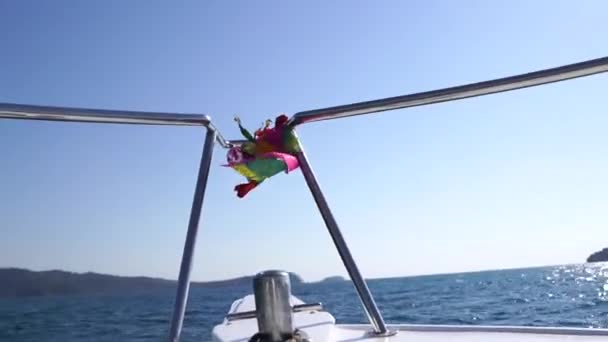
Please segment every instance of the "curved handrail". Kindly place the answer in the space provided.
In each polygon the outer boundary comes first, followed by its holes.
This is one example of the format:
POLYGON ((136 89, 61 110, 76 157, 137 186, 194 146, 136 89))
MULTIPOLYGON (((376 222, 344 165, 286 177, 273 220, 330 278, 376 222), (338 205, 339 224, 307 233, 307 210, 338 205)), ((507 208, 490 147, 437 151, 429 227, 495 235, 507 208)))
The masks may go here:
POLYGON ((432 104, 503 92, 567 80, 575 78, 588 76, 608 71, 608 57, 600 58, 543 70, 503 78, 429 91, 381 99, 295 113, 288 123, 293 126, 306 123, 347 117, 417 106, 432 104))
POLYGON ((182 114, 172 113, 113 110, 90 109, 84 108, 62 107, 40 106, 6 103, 0 103, 0 118, 34 120, 60 121, 100 123, 131 124, 194 126, 208 126, 210 123, 210 116, 199 114, 182 114))
POLYGON ((194 192, 194 196, 188 223, 188 228, 181 262, 174 307, 169 334, 169 340, 173 342, 178 341, 183 324, 190 283, 190 276, 195 245, 212 157, 214 144, 217 140, 223 146, 229 143, 217 133, 216 128, 212 125, 208 116, 199 114, 187 114, 107 110, 76 108, 40 106, 0 103, 0 118, 11 119, 96 123, 155 125, 186 126, 196 126, 205 128, 207 132, 204 145, 194 192))
MULTIPOLYGON (((320 109, 299 112, 293 115, 289 121, 290 125, 295 126, 306 123, 374 113, 384 111, 451 101, 509 91, 603 73, 608 71, 608 57, 599 58, 562 66, 498 79, 458 86, 411 94, 320 109)), ((6 103, 0 103, 0 118, 39 120, 84 122, 130 124, 168 125, 187 126, 206 126, 216 131, 217 135, 216 139, 220 146, 227 148, 240 144, 241 140, 232 141, 225 139, 219 130, 211 125, 211 119, 207 115, 152 112, 107 110, 63 107, 38 106, 6 103)))
POLYGON ((239 140, 232 141, 225 139, 219 130, 212 124, 209 116, 200 114, 186 114, 138 111, 111 110, 67 107, 42 106, 6 103, 0 103, 0 118, 11 119, 75 122, 122 124, 160 125, 179 126, 204 126, 216 132, 216 141, 222 148, 230 148, 243 142, 239 140))

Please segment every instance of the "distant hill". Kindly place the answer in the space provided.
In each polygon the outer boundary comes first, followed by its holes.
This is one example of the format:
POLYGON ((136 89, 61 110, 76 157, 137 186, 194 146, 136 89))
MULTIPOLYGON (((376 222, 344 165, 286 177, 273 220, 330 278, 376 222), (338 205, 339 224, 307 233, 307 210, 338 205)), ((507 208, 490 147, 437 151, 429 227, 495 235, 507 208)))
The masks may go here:
MULTIPOLYGON (((252 286, 254 276, 244 276, 240 277, 226 280, 213 281, 205 282, 193 282, 191 286, 208 287, 215 287, 238 286, 252 286)), ((303 279, 297 274, 289 272, 291 285, 295 285, 304 283, 303 279)))
POLYGON ((319 282, 324 283, 328 283, 343 282, 347 280, 344 277, 340 276, 333 276, 325 278, 319 282))
POLYGON ((608 262, 608 248, 605 248, 600 251, 596 252, 592 254, 587 258, 587 262, 591 263, 592 262, 608 262))
POLYGON ((39 272, 15 268, 0 269, 0 297, 42 296, 49 295, 68 295, 112 293, 117 292, 145 292, 175 286, 173 281, 155 278, 141 277, 124 277, 93 273, 75 273, 57 270, 39 272))
MULTIPOLYGON (((148 277, 130 277, 93 273, 77 273, 58 270, 44 271, 34 271, 16 268, 0 268, 0 297, 14 297, 60 295, 81 295, 115 293, 144 293, 152 291, 175 288, 177 281, 148 277)), ((217 287, 240 286, 252 286, 253 275, 226 280, 207 282, 192 282, 191 287, 217 287)), ((294 273, 290 273, 292 284, 303 283, 302 277, 294 273)))

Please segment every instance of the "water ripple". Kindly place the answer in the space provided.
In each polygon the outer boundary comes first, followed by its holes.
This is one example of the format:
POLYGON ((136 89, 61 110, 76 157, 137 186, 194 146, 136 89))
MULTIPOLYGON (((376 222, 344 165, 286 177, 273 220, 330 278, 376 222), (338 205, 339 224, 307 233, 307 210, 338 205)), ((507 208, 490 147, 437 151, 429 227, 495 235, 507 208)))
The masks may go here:
MULTIPOLYGON (((369 286, 386 320, 392 323, 494 325, 557 326, 592 328, 608 328, 608 264, 585 264, 518 270, 495 271, 464 274, 371 280, 369 286)), ((0 300, 0 341, 28 342, 33 341, 157 341, 166 338, 174 297, 174 292, 161 292, 133 297, 124 295, 25 298, 0 300)), ((193 286, 184 324, 182 341, 208 341, 212 326, 221 322, 232 301, 252 291, 249 287, 204 289, 193 286)), ((366 319, 351 282, 335 283, 294 285, 294 294, 308 302, 321 302, 336 318, 339 323, 365 323, 366 319)))

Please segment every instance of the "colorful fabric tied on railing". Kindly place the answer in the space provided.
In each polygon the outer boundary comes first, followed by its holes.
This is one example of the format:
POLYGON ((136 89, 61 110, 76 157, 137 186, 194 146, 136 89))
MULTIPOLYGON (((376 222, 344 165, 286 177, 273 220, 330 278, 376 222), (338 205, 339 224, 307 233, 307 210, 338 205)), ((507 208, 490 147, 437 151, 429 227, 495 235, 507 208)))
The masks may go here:
POLYGON ((235 186, 234 190, 239 198, 243 198, 266 179, 283 172, 288 173, 298 168, 299 164, 295 155, 299 150, 299 145, 292 127, 287 124, 288 118, 284 114, 275 119, 274 127, 270 128, 272 121, 268 119, 261 129, 256 130, 253 135, 242 126, 239 118, 235 118, 241 132, 247 141, 239 146, 232 147, 227 154, 228 164, 223 165, 232 168, 246 178, 248 182, 235 186))

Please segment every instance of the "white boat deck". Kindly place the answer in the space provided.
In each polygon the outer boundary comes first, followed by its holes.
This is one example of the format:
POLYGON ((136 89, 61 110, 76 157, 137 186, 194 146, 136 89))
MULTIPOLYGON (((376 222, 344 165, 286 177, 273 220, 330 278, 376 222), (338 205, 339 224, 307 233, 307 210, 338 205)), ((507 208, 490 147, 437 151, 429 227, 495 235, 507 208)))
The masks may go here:
MULTIPOLYGON (((326 311, 304 311, 294 313, 293 319, 295 328, 305 332, 311 341, 344 342, 367 341, 380 341, 393 342, 404 341, 435 342, 440 341, 469 342, 494 341, 498 342, 509 341, 552 342, 591 342, 608 341, 608 329, 558 328, 518 327, 490 326, 451 326, 429 325, 389 325, 391 330, 399 330, 396 335, 388 337, 377 337, 369 334, 371 327, 367 325, 340 324, 336 325, 334 317, 326 311)), ((257 322, 255 318, 225 321, 213 328, 213 341, 232 342, 247 342, 258 330, 257 322)), ((234 302, 228 313, 234 313, 255 310, 255 301, 253 295, 249 295, 234 302)), ((304 303, 297 298, 292 296, 292 305, 304 303)))

